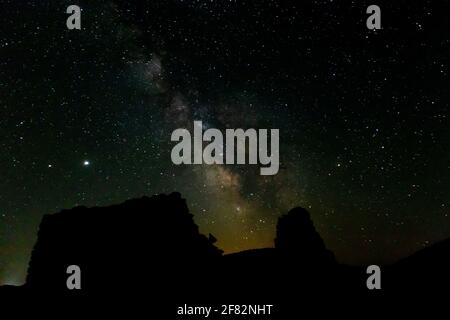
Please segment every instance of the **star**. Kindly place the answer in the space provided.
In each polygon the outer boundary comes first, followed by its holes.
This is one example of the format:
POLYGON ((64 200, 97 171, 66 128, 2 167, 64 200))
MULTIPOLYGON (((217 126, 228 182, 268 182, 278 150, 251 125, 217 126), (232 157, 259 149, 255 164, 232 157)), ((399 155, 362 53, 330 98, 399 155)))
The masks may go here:
POLYGON ((91 164, 89 160, 84 160, 83 162, 83 166, 88 167, 86 166, 90 166, 90 164, 91 164))

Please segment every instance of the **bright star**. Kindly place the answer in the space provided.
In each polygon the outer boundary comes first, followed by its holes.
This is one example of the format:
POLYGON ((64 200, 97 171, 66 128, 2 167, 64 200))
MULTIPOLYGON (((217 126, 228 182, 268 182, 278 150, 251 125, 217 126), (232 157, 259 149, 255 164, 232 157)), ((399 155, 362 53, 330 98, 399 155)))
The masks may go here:
POLYGON ((90 165, 90 161, 86 160, 83 162, 84 167, 85 166, 89 166, 90 165))

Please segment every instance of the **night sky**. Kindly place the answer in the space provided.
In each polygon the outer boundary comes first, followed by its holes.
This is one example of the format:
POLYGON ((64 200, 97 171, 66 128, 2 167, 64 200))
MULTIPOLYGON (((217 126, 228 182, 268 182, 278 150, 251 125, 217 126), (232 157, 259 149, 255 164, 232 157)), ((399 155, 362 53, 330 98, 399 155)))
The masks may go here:
POLYGON ((30 253, 42 215, 78 205, 108 205, 141 196, 178 191, 183 195, 202 232, 214 234, 219 240, 217 245, 227 252, 272 246, 277 218, 295 206, 303 206, 309 210, 317 229, 340 262, 352 264, 391 263, 450 235, 450 141, 449 116, 450 1, 266 1, 215 0, 115 1, 26 1, 4 0, 1 7, 0 50, 0 283, 18 284, 23 283, 30 253), (260 176, 259 165, 172 165, 170 154, 175 143, 169 140, 175 128, 191 128, 195 119, 209 128, 276 128, 280 130, 280 172, 274 176, 260 176), (382 30, 373 31, 366 29, 366 7, 377 3, 382 9, 382 30), (81 31, 66 29, 66 9, 71 3, 83 7, 81 31))

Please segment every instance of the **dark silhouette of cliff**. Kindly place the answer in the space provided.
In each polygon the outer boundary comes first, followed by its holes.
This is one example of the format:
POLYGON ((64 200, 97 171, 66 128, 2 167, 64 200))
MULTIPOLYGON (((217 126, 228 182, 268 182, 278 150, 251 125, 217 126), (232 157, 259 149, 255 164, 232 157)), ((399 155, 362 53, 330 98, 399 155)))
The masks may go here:
POLYGON ((67 293, 67 266, 78 265, 82 272, 82 292, 95 293, 104 293, 112 290, 133 291, 141 287, 150 286, 162 293, 179 296, 187 295, 200 297, 211 296, 219 297, 226 292, 234 291, 234 296, 267 296, 275 292, 282 293, 286 285, 300 285, 304 288, 331 286, 337 266, 334 256, 325 246, 305 209, 295 208, 278 220, 275 248, 251 250, 225 256, 214 244, 217 240, 213 235, 201 235, 180 193, 130 200, 118 205, 91 208, 79 207, 43 217, 38 234, 38 239, 32 253, 25 287, 33 290, 62 292, 67 293), (245 290, 235 290, 243 286, 245 290))
POLYGON ((300 298, 304 305, 345 300, 370 302, 389 301, 391 291, 395 295, 402 290, 402 296, 438 287, 443 289, 449 284, 450 250, 450 239, 429 247, 391 266, 382 266, 382 294, 366 289, 366 266, 354 267, 339 264, 316 230, 307 210, 297 207, 279 218, 273 248, 254 249, 226 255, 213 244, 218 240, 212 235, 202 235, 189 212, 186 202, 178 193, 129 200, 121 204, 105 207, 78 207, 43 217, 30 261, 26 283, 22 288, 3 287, 1 293, 15 294, 21 291, 34 296, 43 293, 55 293, 63 297, 99 297, 112 296, 121 299, 143 300, 142 291, 151 291, 151 304, 162 309, 163 315, 168 309, 160 306, 167 304, 177 305, 191 302, 202 303, 276 303, 288 313, 293 312, 300 298), (68 276, 66 268, 74 264, 81 268, 81 290, 68 290, 66 284, 68 276))
POLYGON ((177 193, 130 200, 118 205, 91 208, 79 207, 43 217, 39 230, 37 242, 32 252, 25 287, 47 291, 52 290, 67 291, 66 284, 67 275, 66 270, 69 265, 78 265, 82 272, 82 290, 89 292, 104 292, 110 290, 131 290, 137 287, 149 285, 162 291, 177 292, 176 288, 190 286, 197 275, 204 274, 214 266, 223 252, 213 245, 212 240, 201 234, 188 210, 185 200, 177 193))
POLYGON ((324 242, 316 230, 310 217, 309 213, 305 208, 298 207, 289 211, 287 215, 281 216, 278 221, 277 228, 277 234, 274 242, 275 248, 285 255, 298 259, 303 260, 304 263, 327 264, 336 262, 333 253, 326 249, 324 242))

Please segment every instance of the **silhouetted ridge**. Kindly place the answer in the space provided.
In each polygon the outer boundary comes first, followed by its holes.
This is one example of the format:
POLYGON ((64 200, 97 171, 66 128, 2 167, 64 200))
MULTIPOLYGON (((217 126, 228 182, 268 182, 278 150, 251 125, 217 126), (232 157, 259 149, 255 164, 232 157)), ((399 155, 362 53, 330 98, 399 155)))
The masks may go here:
MULTIPOLYGON (((218 240, 212 235, 202 235, 189 212, 186 202, 178 193, 129 200, 120 204, 107 207, 78 207, 43 217, 29 266, 25 290, 32 293, 34 288, 40 291, 85 295, 114 295, 139 297, 141 288, 149 289, 159 297, 152 302, 154 307, 165 301, 176 301, 180 303, 209 300, 220 304, 231 298, 231 303, 242 302, 270 300, 285 301, 298 298, 297 293, 341 295, 346 292, 368 293, 366 266, 352 267, 338 264, 316 230, 307 210, 297 207, 280 217, 277 224, 274 248, 253 249, 223 256, 222 251, 213 244, 218 240), (82 290, 73 292, 66 288, 67 268, 70 264, 81 267, 82 290)), ((393 266, 382 266, 382 288, 414 292, 419 288, 446 287, 450 281, 448 276, 450 239, 423 250, 393 266)), ((2 288, 6 291, 12 292, 12 288, 2 288)))
POLYGON ((387 274, 389 275, 387 289, 406 290, 412 291, 418 288, 431 288, 446 291, 450 285, 450 278, 447 273, 450 269, 450 238, 449 238, 426 247, 418 251, 410 256, 400 260, 392 266, 391 273, 387 274))

